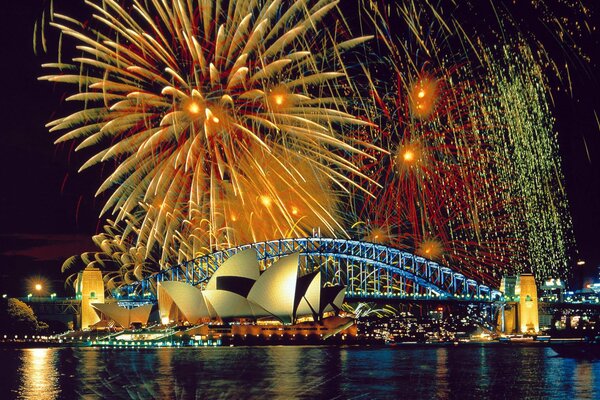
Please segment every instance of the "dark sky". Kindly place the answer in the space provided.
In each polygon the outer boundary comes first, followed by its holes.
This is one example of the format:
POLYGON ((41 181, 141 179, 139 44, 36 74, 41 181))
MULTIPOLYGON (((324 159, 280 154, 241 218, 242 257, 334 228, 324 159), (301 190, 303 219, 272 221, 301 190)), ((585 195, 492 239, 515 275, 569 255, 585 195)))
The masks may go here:
MULTIPOLYGON (((0 77, 2 77, 1 115, 0 176, 2 187, 0 194, 0 293, 21 296, 27 294, 29 282, 37 276, 46 277, 50 282, 50 291, 62 292, 64 277, 60 273, 61 262, 70 256, 93 248, 90 236, 98 230, 98 215, 101 202, 95 202, 93 195, 98 185, 98 168, 81 175, 76 172, 85 157, 73 153, 70 142, 65 146, 56 146, 52 144, 55 137, 43 126, 57 115, 65 115, 66 109, 62 103, 65 87, 37 81, 37 77, 44 73, 39 64, 53 60, 53 56, 33 54, 33 27, 48 2, 43 0, 23 1, 10 1, 3 4, 0 28, 0 77)), ((593 61, 587 68, 573 71, 574 99, 564 95, 557 96, 555 113, 567 190, 571 208, 579 256, 587 261, 586 272, 589 276, 597 276, 596 265, 600 265, 600 244, 598 230, 600 226, 600 134, 593 110, 600 110, 599 75, 600 46, 598 32, 583 45, 593 61), (589 155, 585 148, 584 139, 587 144, 589 155)), ((72 0, 64 3, 73 9, 78 2, 72 0)), ((55 49, 56 43, 50 43, 48 48, 55 49)))

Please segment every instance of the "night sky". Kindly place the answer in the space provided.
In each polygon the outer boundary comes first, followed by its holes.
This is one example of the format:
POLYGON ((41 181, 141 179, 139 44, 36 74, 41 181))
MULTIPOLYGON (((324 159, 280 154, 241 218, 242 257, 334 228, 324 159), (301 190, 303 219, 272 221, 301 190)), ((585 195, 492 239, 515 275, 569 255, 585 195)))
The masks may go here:
MULTIPOLYGON (((66 115, 68 110, 63 102, 66 85, 58 86, 36 80, 44 72, 40 66, 44 62, 55 61, 56 43, 49 43, 49 54, 45 55, 40 51, 35 55, 33 49, 34 23, 39 20, 48 2, 43 0, 31 0, 21 2, 11 1, 3 4, 0 28, 0 75, 2 79, 1 115, 0 178, 2 184, 0 192, 0 292, 15 296, 23 296, 29 291, 27 285, 34 277, 45 277, 49 282, 49 292, 63 293, 64 276, 60 272, 61 263, 69 256, 94 249, 90 238, 100 228, 98 216, 103 201, 93 199, 100 180, 101 168, 95 167, 83 174, 76 172, 89 153, 78 155, 71 150, 72 143, 60 146, 53 145, 54 136, 43 126, 58 115, 66 115)), ((555 114, 567 192, 572 214, 578 254, 574 256, 586 261, 585 273, 590 277, 597 277, 596 266, 600 264, 600 132, 594 116, 594 109, 600 111, 600 66, 600 35, 596 29, 595 35, 581 45, 593 61, 572 72, 574 99, 564 93, 555 96, 555 114)), ((72 16, 79 1, 57 1, 67 5, 72 16)), ((597 22, 600 9, 588 0, 597 22)))

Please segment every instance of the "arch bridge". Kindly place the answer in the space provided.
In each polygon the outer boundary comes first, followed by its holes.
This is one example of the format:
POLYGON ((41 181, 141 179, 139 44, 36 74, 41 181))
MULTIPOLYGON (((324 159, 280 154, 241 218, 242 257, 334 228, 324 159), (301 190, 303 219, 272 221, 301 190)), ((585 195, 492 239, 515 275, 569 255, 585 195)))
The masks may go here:
POLYGON ((125 287, 130 296, 140 296, 149 300, 155 298, 157 283, 166 280, 183 281, 196 286, 202 285, 223 262, 232 255, 249 248, 255 248, 263 269, 281 257, 299 252, 301 273, 314 271, 320 267, 325 282, 347 285, 346 298, 350 300, 397 299, 422 300, 445 300, 489 303, 502 300, 502 293, 479 283, 447 267, 419 256, 384 245, 352 240, 315 237, 308 238, 282 239, 239 246, 205 255, 153 274, 140 281, 125 287))

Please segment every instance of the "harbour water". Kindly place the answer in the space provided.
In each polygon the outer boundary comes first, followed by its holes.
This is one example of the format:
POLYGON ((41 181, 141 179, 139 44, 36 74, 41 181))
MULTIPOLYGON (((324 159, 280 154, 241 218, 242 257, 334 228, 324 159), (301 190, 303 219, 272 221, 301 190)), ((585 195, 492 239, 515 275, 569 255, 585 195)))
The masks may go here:
POLYGON ((304 347, 284 346, 262 347, 172 348, 138 349, 60 348, 0 349, 0 367, 3 371, 0 399, 31 399, 35 400, 83 398, 194 399, 396 399, 442 399, 449 398, 472 399, 600 399, 600 361, 559 358, 550 348, 538 346, 492 345, 372 347, 304 347))

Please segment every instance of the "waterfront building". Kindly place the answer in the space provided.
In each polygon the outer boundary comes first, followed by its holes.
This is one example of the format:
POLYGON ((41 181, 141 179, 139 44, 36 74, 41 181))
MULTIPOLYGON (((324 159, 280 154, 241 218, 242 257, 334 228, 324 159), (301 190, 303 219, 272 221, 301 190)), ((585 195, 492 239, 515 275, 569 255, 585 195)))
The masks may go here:
MULTIPOLYGON (((324 339, 336 333, 356 334, 353 318, 338 315, 345 296, 345 286, 322 282, 321 270, 300 274, 299 253, 283 257, 261 272, 255 249, 248 249, 230 257, 213 273, 202 289, 185 282, 177 281, 160 281, 157 286, 158 317, 164 327, 184 327, 187 335, 201 337, 205 339, 227 336, 276 336, 315 335, 324 339)), ((116 303, 92 305, 105 322, 114 321, 116 325, 126 329, 147 324, 151 313, 152 304, 129 309, 120 306, 116 303)))
POLYGON ((537 288, 533 274, 520 274, 517 280, 517 284, 515 288, 515 294, 519 296, 518 315, 518 326, 521 333, 535 333, 539 332, 539 318, 537 288))
POLYGON ((83 271, 79 272, 75 285, 77 299, 81 301, 81 308, 80 329, 86 329, 100 321, 100 318, 92 305, 93 303, 98 304, 104 303, 104 283, 101 270, 91 266, 87 266, 83 271))
POLYGON ((105 320, 112 320, 121 327, 126 329, 135 326, 142 326, 147 325, 153 307, 152 304, 148 304, 132 308, 123 307, 116 303, 96 303, 91 305, 97 313, 99 317, 104 317, 105 320))
POLYGON ((317 271, 298 276, 299 264, 299 255, 295 254, 283 257, 261 273, 255 249, 247 249, 229 258, 214 272, 203 291, 184 282, 168 281, 160 282, 158 286, 158 302, 161 321, 165 324, 176 322, 187 322, 191 324, 218 319, 224 321, 239 319, 249 319, 259 321, 270 321, 286 324, 310 320, 317 321, 328 315, 337 313, 343 303, 346 287, 339 285, 328 285, 324 287, 321 280, 321 272, 317 271))
POLYGON ((558 278, 551 278, 544 281, 540 287, 541 291, 541 301, 552 302, 561 302, 564 300, 564 296, 566 288, 566 282, 558 278))
POLYGON ((500 289, 507 300, 503 310, 499 316, 498 324, 502 332, 507 333, 535 333, 539 332, 539 322, 538 299, 537 287, 533 274, 522 274, 517 276, 506 276, 502 278, 500 289))
POLYGON ((517 329, 517 308, 515 304, 510 302, 516 298, 515 292, 517 281, 517 276, 504 276, 501 281, 500 291, 503 293, 505 299, 508 300, 499 316, 500 320, 498 324, 502 333, 514 333, 517 329))

